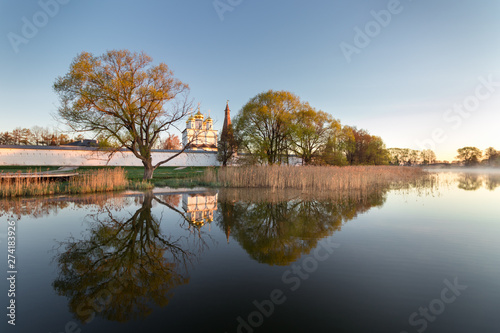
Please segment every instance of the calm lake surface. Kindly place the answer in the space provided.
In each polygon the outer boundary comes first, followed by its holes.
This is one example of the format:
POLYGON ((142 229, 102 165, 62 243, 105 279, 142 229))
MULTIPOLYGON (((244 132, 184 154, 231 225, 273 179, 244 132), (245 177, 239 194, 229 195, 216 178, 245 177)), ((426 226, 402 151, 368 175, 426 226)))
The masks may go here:
POLYGON ((16 221, 15 327, 7 323, 9 282, 3 277, 1 287, 3 309, 2 332, 368 332, 500 332, 500 174, 440 172, 433 181, 418 187, 396 190, 380 189, 364 193, 306 196, 299 193, 250 190, 215 190, 173 194, 157 189, 153 192, 0 201, 2 269, 7 279, 7 221, 16 221))

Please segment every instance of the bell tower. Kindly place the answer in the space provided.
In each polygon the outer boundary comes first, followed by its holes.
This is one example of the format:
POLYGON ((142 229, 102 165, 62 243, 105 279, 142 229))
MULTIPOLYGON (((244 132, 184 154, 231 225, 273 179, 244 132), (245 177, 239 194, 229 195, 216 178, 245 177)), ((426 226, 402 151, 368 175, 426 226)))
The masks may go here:
POLYGON ((222 132, 222 135, 227 134, 227 132, 229 128, 231 125, 230 110, 228 104, 229 100, 227 100, 225 111, 225 115, 222 132))

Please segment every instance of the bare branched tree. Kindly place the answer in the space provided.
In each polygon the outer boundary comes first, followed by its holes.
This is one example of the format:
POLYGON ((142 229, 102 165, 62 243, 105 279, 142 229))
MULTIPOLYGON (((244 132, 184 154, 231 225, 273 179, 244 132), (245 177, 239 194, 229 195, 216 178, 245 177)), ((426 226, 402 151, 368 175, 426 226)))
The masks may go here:
POLYGON ((103 135, 113 141, 115 149, 109 149, 110 154, 119 149, 128 149, 144 164, 144 179, 151 179, 155 169, 181 154, 189 145, 185 145, 180 151, 166 159, 153 162, 152 149, 159 142, 161 134, 177 127, 177 123, 191 112, 192 101, 188 97, 189 89, 188 85, 175 78, 166 64, 152 65, 152 58, 144 53, 133 53, 127 50, 114 50, 97 57, 84 51, 74 59, 67 74, 55 80, 54 89, 60 98, 61 104, 58 110, 58 118, 75 131, 82 132, 90 132, 96 135, 103 135))

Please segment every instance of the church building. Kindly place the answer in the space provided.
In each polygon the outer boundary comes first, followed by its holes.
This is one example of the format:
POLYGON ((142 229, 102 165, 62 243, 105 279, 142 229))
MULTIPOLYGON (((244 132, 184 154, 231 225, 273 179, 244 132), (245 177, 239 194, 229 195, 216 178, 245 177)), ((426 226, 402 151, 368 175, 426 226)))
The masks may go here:
MULTIPOLYGON (((188 149, 193 150, 217 151, 218 131, 213 129, 213 120, 209 117, 205 119, 198 106, 198 111, 195 115, 190 117, 186 122, 186 128, 182 133, 182 140, 183 146, 189 145, 188 149)), ((227 100, 225 111, 225 115, 222 132, 223 137, 227 137, 228 130, 231 125, 230 110, 227 100)))
POLYGON ((189 117, 189 118, 186 122, 186 129, 182 133, 182 140, 183 146, 189 145, 188 149, 193 150, 217 151, 217 147, 218 131, 213 129, 213 120, 209 116, 206 120, 198 107, 198 112, 193 116, 189 117))

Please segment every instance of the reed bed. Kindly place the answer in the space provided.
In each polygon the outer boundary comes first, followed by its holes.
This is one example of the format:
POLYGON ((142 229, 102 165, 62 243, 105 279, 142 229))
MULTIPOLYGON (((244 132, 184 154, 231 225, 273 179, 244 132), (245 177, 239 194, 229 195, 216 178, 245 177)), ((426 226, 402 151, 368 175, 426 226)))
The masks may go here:
POLYGON ((121 168, 115 168, 113 169, 102 169, 94 170, 83 173, 76 177, 70 179, 67 193, 75 194, 86 193, 91 193, 122 190, 127 189, 128 183, 126 172, 121 168))
POLYGON ((426 177, 427 173, 419 168, 409 167, 379 166, 361 166, 339 167, 313 166, 247 166, 243 167, 230 167, 215 169, 206 169, 201 179, 202 181, 218 185, 222 187, 247 188, 294 189, 309 192, 342 191, 378 189, 390 185, 407 184, 426 177))
POLYGON ((66 182, 53 181, 40 177, 36 177, 36 173, 34 173, 35 177, 31 178, 20 178, 22 177, 1 180, 0 185, 0 197, 37 196, 59 194, 75 194, 92 193, 110 191, 124 190, 128 186, 128 182, 125 171, 121 168, 115 168, 113 169, 105 169, 93 170, 82 173, 77 176, 71 178, 66 182))

